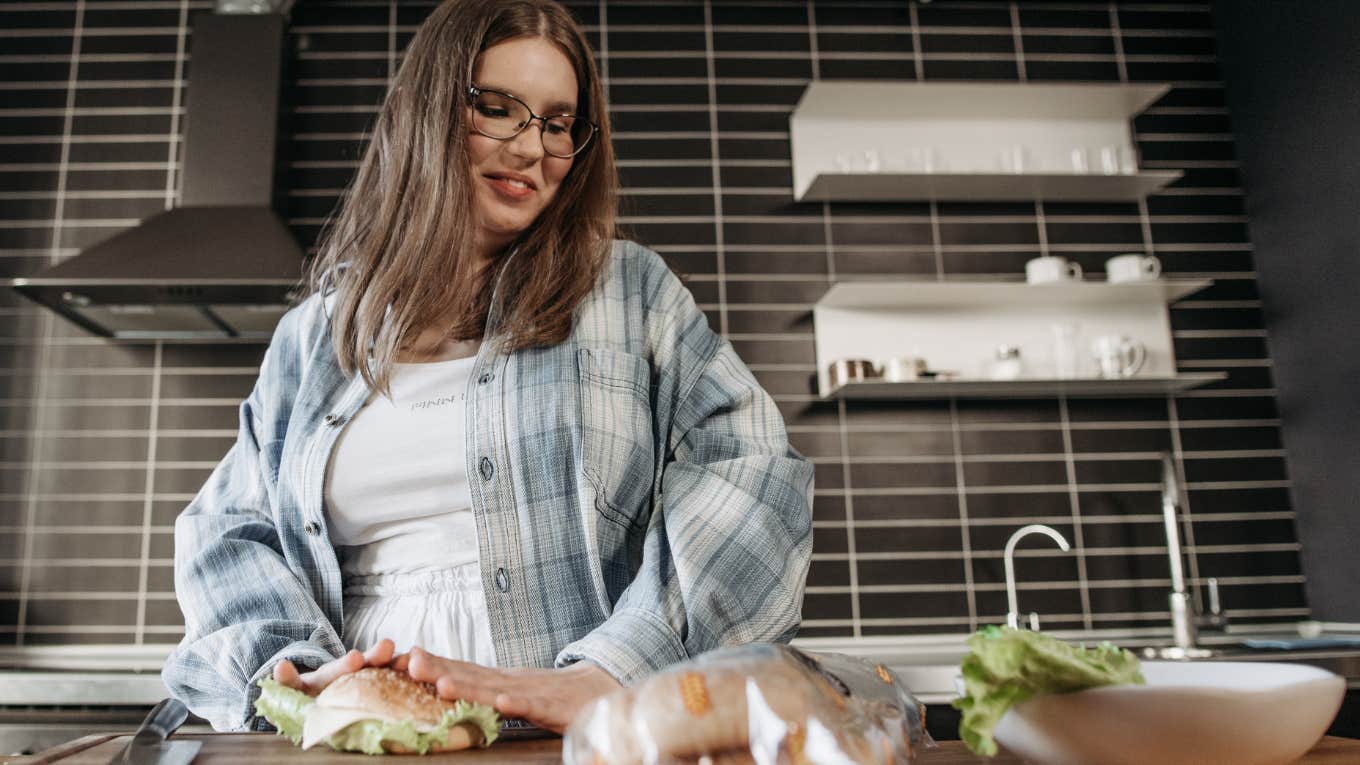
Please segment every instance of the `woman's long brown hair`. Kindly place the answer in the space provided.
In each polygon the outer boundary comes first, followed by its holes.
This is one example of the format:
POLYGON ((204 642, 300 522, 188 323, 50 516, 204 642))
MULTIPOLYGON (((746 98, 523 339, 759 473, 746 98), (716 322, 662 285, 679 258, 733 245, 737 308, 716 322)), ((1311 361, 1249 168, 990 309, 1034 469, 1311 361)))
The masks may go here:
POLYGON ((330 321, 335 354, 345 374, 360 373, 370 389, 387 393, 393 364, 400 348, 438 321, 453 340, 483 337, 498 273, 503 272, 495 298, 495 333, 505 351, 563 342, 570 334, 575 307, 591 291, 607 261, 615 228, 618 183, 603 90, 588 43, 570 15, 552 0, 450 0, 440 5, 417 31, 382 106, 367 150, 340 206, 323 233, 307 276, 308 292, 336 293, 330 321), (491 46, 520 37, 541 37, 558 46, 573 63, 578 84, 577 111, 601 127, 589 146, 577 156, 556 195, 537 220, 483 270, 476 264, 473 188, 467 146, 467 94, 478 55, 491 46), (511 251, 514 261, 500 268, 511 251))

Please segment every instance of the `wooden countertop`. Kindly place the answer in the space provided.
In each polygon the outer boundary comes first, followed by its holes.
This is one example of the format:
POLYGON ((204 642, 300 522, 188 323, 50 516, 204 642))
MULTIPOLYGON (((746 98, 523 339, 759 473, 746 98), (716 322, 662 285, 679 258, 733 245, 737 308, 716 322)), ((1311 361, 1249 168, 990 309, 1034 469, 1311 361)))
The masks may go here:
MULTIPOLYGON (((203 746, 192 765, 256 765, 279 762, 319 765, 360 765, 373 760, 322 748, 305 751, 296 748, 283 738, 271 733, 243 734, 194 734, 175 736, 175 740, 202 740, 203 746)), ((552 739, 502 741, 485 750, 474 750, 400 760, 404 763, 494 763, 498 765, 545 765, 561 763, 561 739, 552 739)), ((79 739, 35 755, 0 760, 0 765, 107 765, 130 739, 129 735, 94 735, 79 739)), ((958 741, 940 742, 939 748, 922 751, 916 762, 926 765, 1020 765, 1021 760, 1004 754, 992 759, 973 755, 958 741)), ((1360 762, 1360 740, 1325 737, 1294 765, 1340 765, 1360 762)))

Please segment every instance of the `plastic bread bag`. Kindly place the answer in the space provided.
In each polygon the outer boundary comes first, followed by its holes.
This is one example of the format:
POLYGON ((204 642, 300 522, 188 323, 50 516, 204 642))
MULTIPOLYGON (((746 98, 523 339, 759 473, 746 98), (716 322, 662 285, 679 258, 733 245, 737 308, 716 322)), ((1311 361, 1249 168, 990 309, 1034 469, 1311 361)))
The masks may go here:
POLYGON ((562 756, 567 765, 882 765, 912 762, 917 746, 934 744, 924 730, 924 710, 889 668, 841 654, 807 652, 778 644, 752 644, 716 650, 675 666, 598 699, 581 711, 566 731, 562 756))

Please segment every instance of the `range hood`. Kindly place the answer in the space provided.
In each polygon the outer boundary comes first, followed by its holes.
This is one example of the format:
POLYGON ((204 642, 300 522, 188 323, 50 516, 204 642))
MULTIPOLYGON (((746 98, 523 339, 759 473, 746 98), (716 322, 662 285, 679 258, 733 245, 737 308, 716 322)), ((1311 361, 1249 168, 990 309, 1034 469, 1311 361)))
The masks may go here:
POLYGON ((6 280, 14 289, 97 335, 119 341, 267 341, 301 280, 302 252, 292 234, 273 210, 280 90, 286 16, 267 4, 253 3, 238 9, 219 2, 216 13, 202 15, 193 27, 183 147, 180 204, 30 277, 6 280))

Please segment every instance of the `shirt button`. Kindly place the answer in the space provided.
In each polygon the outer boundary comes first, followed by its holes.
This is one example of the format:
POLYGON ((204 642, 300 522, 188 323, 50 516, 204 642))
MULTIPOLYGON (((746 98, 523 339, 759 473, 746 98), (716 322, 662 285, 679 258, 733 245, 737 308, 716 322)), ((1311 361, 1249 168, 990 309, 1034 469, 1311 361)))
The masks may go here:
POLYGON ((323 419, 323 423, 328 426, 335 426, 341 423, 342 419, 340 416, 333 413, 328 413, 323 419))
POLYGON ((314 521, 309 521, 305 523, 304 528, 305 533, 312 536, 317 536, 321 530, 320 525, 314 521))
POLYGON ((486 457, 481 457, 479 464, 479 471, 484 480, 490 481, 494 474, 494 467, 492 461, 486 457))
POLYGON ((479 378, 478 382, 483 385, 487 384, 494 379, 494 373, 490 372, 483 372, 479 378))
POLYGON ((508 575, 505 569, 502 567, 497 569, 495 576, 495 583, 498 590, 502 592, 507 592, 509 588, 509 584, 508 575))

